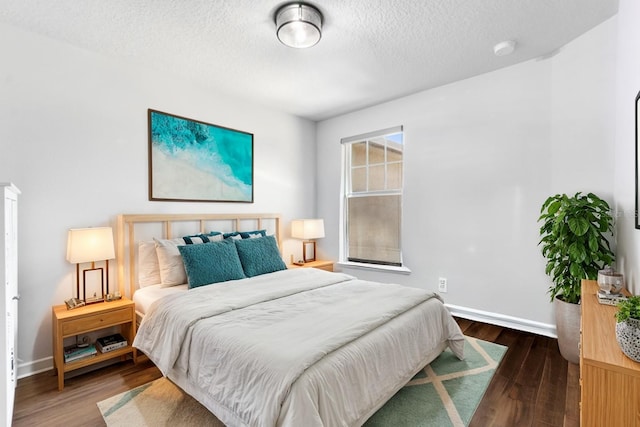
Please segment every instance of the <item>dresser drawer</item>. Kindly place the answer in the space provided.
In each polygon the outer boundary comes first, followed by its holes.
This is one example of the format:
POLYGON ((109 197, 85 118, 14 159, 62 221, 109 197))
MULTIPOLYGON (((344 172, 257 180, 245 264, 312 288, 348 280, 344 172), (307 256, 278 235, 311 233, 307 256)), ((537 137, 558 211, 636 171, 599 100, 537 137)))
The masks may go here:
POLYGON ((123 308, 121 309, 99 313, 84 317, 72 319, 62 323, 62 332, 63 336, 74 335, 119 324, 132 321, 131 308, 123 308))

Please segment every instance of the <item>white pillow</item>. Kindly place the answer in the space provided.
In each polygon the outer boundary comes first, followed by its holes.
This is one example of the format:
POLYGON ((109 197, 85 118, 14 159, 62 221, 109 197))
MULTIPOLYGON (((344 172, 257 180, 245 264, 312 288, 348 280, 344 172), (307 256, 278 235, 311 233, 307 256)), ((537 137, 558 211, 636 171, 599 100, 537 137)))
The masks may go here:
POLYGON ((159 265, 159 272, 162 286, 166 287, 171 286, 179 285, 187 283, 187 278, 182 259, 177 246, 185 245, 184 239, 179 238, 168 240, 154 238, 156 252, 159 265))
POLYGON ((152 241, 143 241, 139 242, 138 251, 138 284, 140 288, 153 285, 160 284, 161 282, 158 259, 156 249, 155 241, 151 240, 152 241))

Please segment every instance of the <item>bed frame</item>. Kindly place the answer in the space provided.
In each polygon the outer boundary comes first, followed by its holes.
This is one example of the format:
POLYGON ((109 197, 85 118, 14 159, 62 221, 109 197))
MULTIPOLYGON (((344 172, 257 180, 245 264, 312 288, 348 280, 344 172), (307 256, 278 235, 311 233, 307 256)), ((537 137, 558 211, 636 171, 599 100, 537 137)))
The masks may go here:
POLYGON ((265 229, 276 238, 279 248, 282 248, 281 239, 280 214, 251 213, 235 214, 217 214, 205 213, 203 214, 122 214, 117 216, 116 239, 116 263, 118 282, 118 290, 124 296, 131 298, 138 288, 137 279, 137 242, 144 240, 150 240, 154 237, 165 239, 170 239, 178 236, 216 231, 226 232, 265 229))
MULTIPOLYGON (((128 295, 131 299, 138 288, 136 268, 137 270, 138 241, 149 241, 152 237, 169 239, 190 234, 205 233, 212 230, 224 232, 266 229, 268 235, 274 235, 281 249, 281 230, 279 214, 125 214, 117 216, 117 265, 118 287, 122 295, 128 295)), ((443 341, 430 348, 425 348, 418 356, 421 360, 416 360, 415 366, 406 363, 409 373, 405 378, 391 378, 385 382, 385 389, 371 407, 363 411, 357 424, 362 424, 422 368, 436 357, 446 348, 448 341, 443 341)), ((197 386, 193 384, 181 370, 172 368, 166 375, 176 384, 213 412, 222 407, 197 386)), ((412 319, 421 317, 424 311, 415 308, 393 319, 387 327, 395 328, 399 330, 410 330, 402 326, 407 322, 412 323, 412 319)), ((367 333, 363 339, 371 340, 375 338, 373 333, 367 333)), ((380 363, 377 370, 385 368, 380 363)), ((376 363, 369 362, 372 367, 376 363)), ((348 350, 339 349, 335 352, 348 350)))

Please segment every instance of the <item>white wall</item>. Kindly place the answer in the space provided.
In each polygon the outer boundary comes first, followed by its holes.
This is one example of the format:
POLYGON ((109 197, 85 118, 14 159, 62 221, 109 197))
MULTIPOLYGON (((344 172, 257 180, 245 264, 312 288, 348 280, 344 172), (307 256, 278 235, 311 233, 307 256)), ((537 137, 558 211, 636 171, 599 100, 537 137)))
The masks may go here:
POLYGON ((640 90, 640 29, 638 23, 640 16, 640 2, 633 0, 620 0, 618 17, 617 70, 617 119, 616 124, 617 132, 615 142, 616 167, 615 174, 615 194, 616 206, 619 212, 617 234, 619 267, 625 274, 628 286, 634 294, 640 294, 640 267, 639 263, 640 245, 640 230, 635 230, 635 104, 635 98, 640 90))
POLYGON ((437 277, 448 277, 449 292, 444 296, 447 303, 536 326, 538 322, 553 333, 552 307, 546 292, 551 280, 544 275, 544 262, 537 245, 539 240, 537 220, 541 205, 547 196, 560 192, 592 191, 611 201, 613 189, 613 116, 614 106, 616 22, 613 18, 570 43, 553 57, 524 63, 321 122, 318 126, 318 215, 325 218, 327 237, 319 242, 319 251, 337 260, 339 246, 340 138, 404 124, 406 146, 403 248, 406 265, 413 271, 410 275, 366 271, 344 268, 346 272, 374 280, 396 282, 437 291, 437 277))
MULTIPOLYGON (((610 200, 615 186, 616 206, 626 212, 634 211, 633 100, 640 86, 640 61, 637 57, 640 32, 635 25, 640 9, 634 0, 620 0, 620 14, 572 42, 551 58, 532 61, 319 123, 316 131, 313 123, 188 83, 164 72, 128 64, 0 24, 0 49, 3 53, 0 82, 0 180, 15 182, 23 192, 20 202, 20 339, 18 355, 22 374, 50 365, 51 345, 50 305, 59 304, 74 293, 73 266, 64 260, 67 228, 112 224, 117 213, 158 212, 283 212, 286 233, 289 218, 315 216, 325 217, 327 238, 318 241, 320 255, 337 260, 340 177, 340 138, 400 124, 404 125, 407 149, 404 246, 406 263, 413 271, 409 276, 348 270, 362 278, 403 283, 435 290, 440 275, 449 278, 448 303, 535 323, 554 323, 546 291, 550 280, 543 274, 544 261, 539 253, 537 216, 543 199, 556 192, 594 191, 610 200), (147 107, 251 132, 255 134, 255 204, 154 203, 147 201, 147 107), (317 192, 308 182, 317 164, 317 192), (616 87, 616 48, 619 52, 616 87)), ((619 258, 638 293, 636 260, 640 247, 632 215, 621 218, 618 229, 619 258)), ((285 242, 285 257, 299 250, 297 242, 285 242)))
MULTIPOLYGON (((65 259, 67 229, 78 227, 112 225, 118 213, 169 212, 279 212, 283 214, 284 238, 288 235, 288 223, 291 218, 312 216, 315 212, 315 191, 304 184, 310 174, 315 175, 314 149, 315 123, 226 96, 178 79, 160 70, 147 69, 78 49, 57 41, 0 24, 0 50, 3 54, 0 70, 0 181, 13 181, 22 191, 19 208, 19 274, 21 299, 19 305, 19 356, 21 374, 51 366, 51 305, 60 304, 75 293, 73 267, 65 259), (254 133, 254 204, 148 202, 147 108, 154 109, 254 133)), ((296 241, 285 242, 285 259, 292 252, 301 252, 296 241)))

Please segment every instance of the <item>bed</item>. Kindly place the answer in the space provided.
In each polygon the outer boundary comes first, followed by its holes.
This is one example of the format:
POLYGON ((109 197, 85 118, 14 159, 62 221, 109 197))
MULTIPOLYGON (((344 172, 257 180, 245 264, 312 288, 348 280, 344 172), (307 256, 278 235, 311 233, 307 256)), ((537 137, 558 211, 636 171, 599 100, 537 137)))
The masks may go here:
MULTIPOLYGON (((120 291, 133 297, 141 322, 133 345, 147 355, 167 377, 210 410, 225 424, 231 426, 354 426, 362 424, 420 370, 448 347, 459 357, 463 358, 464 338, 459 328, 436 294, 415 288, 364 281, 343 273, 307 268, 286 269, 280 253, 280 216, 276 214, 190 215, 119 215, 117 231, 118 271, 120 291), (169 274, 162 260, 162 245, 185 238, 193 242, 178 244, 186 279, 178 277, 164 283, 169 274), (155 243, 159 269, 165 273, 154 276, 145 259, 153 258, 149 242, 155 243)), ((180 266, 173 247, 174 269, 180 266)))

